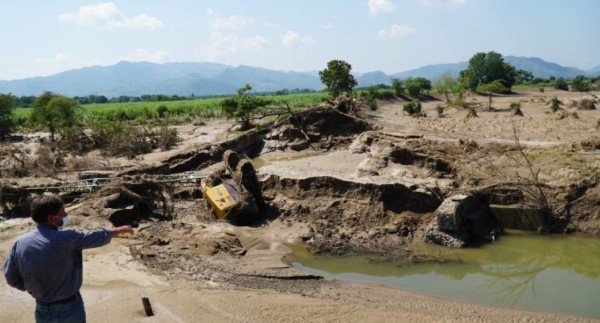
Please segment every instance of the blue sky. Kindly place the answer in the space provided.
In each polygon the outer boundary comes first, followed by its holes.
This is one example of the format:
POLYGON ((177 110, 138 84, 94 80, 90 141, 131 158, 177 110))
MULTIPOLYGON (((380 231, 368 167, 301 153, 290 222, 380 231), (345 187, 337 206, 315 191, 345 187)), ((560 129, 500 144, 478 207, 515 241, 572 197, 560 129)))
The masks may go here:
POLYGON ((600 0, 326 0, 280 1, 272 0, 210 0, 204 1, 162 0, 66 1, 0 0, 0 38, 3 44, 0 54, 0 81, 53 74, 66 70, 93 65, 112 65, 121 60, 158 62, 211 61, 234 65, 247 65, 282 70, 306 71, 323 69, 330 59, 343 59, 350 63, 355 71, 364 72, 377 70, 393 73, 431 64, 450 63, 467 60, 476 52, 495 50, 505 55, 535 56, 564 65, 587 69, 600 65, 600 0))

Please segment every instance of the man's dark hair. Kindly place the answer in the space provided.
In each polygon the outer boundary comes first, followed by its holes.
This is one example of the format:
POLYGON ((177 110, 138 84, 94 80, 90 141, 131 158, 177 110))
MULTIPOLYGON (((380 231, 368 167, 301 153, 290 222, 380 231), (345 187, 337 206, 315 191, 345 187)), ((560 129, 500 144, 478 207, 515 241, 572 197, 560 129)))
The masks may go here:
POLYGON ((35 199, 33 202, 31 216, 33 220, 37 223, 46 223, 48 219, 49 215, 55 215, 59 212, 60 208, 64 206, 62 199, 54 195, 45 195, 35 199))

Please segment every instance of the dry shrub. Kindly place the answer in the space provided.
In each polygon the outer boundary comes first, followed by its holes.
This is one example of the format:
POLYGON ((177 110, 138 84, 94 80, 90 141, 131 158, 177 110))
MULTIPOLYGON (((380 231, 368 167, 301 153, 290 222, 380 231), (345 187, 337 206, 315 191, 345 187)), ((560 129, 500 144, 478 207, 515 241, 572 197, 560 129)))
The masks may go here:
POLYGON ((83 171, 88 170, 95 169, 97 163, 92 160, 92 159, 88 157, 74 156, 67 161, 67 165, 71 170, 76 171, 83 171))
POLYGON ((155 130, 148 127, 138 127, 127 124, 117 123, 103 123, 92 126, 92 133, 91 137, 95 147, 102 150, 103 154, 110 156, 123 156, 132 159, 139 155, 149 153, 158 148, 167 150, 177 143, 178 139, 177 130, 163 126, 155 130))
POLYGON ((558 119, 561 120, 565 119, 569 117, 572 117, 576 119, 579 119, 578 113, 574 112, 571 113, 567 111, 561 111, 561 113, 559 115, 558 119))
POLYGON ((178 135, 177 130, 173 128, 169 128, 165 126, 163 126, 151 133, 152 137, 153 145, 155 148, 159 148, 163 150, 168 150, 176 144, 178 140, 178 135))
POLYGON ((478 143, 470 138, 466 138, 468 139, 459 139, 458 142, 458 146, 465 152, 470 153, 479 149, 480 147, 478 143))
POLYGON ((53 151, 49 146, 41 145, 38 149, 34 158, 32 161, 32 169, 43 175, 52 176, 56 174, 58 170, 65 166, 64 157, 64 153, 60 151, 56 150, 53 151))
POLYGON ((59 132, 60 136, 60 140, 58 142, 58 147, 60 150, 72 153, 76 155, 81 155, 88 152, 93 149, 93 142, 89 136, 87 136, 82 127, 68 127, 62 128, 59 132))
POLYGON ((31 161, 28 151, 22 150, 13 145, 7 145, 0 148, 0 177, 4 178, 13 177, 24 177, 29 175, 29 170, 31 166, 31 161))
POLYGON ((467 114, 465 118, 473 118, 478 117, 475 107, 469 107, 467 110, 467 114))
POLYGON ((40 146, 34 154, 30 154, 29 150, 19 148, 13 145, 10 145, 0 150, 0 177, 4 178, 15 177, 22 177, 40 175, 53 177, 58 170, 64 167, 64 153, 57 151, 53 151, 49 146, 45 145, 40 146))
POLYGON ((595 104, 593 99, 589 99, 585 98, 584 99, 576 100, 571 103, 571 107, 575 107, 579 110, 595 110, 596 108, 595 104))
POLYGON ((581 150, 585 151, 589 151, 600 150, 600 136, 594 136, 590 138, 589 138, 578 143, 578 148, 581 150))

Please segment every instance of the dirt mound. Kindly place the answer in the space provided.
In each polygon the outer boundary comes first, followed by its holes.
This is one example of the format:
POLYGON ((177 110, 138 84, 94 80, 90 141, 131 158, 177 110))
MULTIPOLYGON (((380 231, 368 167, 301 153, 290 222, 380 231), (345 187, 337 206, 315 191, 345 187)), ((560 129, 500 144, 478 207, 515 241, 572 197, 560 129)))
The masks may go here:
POLYGON ((380 160, 379 164, 385 166, 391 163, 402 165, 410 165, 425 169, 429 171, 429 176, 438 177, 453 177, 454 169, 449 161, 416 150, 413 143, 423 141, 420 139, 404 139, 373 131, 369 131, 361 134, 350 146, 350 150, 355 153, 368 153, 371 158, 376 160, 380 160))
POLYGON ((377 253, 383 250, 401 252, 400 246, 411 239, 420 222, 430 217, 441 201, 432 193, 415 187, 410 188, 400 184, 379 184, 358 183, 331 177, 322 177, 298 179, 280 178, 274 175, 270 175, 262 181, 265 196, 270 196, 272 205, 278 209, 282 218, 310 224, 310 229, 302 238, 307 241, 314 251, 338 253, 363 252, 377 253))
POLYGON ((70 214, 89 218, 93 224, 93 220, 108 221, 116 226, 127 225, 139 226, 142 222, 153 221, 165 221, 174 219, 175 192, 181 193, 175 187, 158 182, 152 177, 136 176, 138 177, 122 177, 113 181, 90 194, 81 197, 73 202, 77 207, 72 210, 70 214))
POLYGON ((600 234, 600 173, 596 173, 587 179, 570 185, 567 189, 565 194, 558 195, 560 201, 564 203, 558 216, 562 219, 565 229, 562 231, 576 231, 596 235, 600 234))
POLYGON ((576 108, 579 110, 596 110, 595 101, 594 99, 590 99, 585 98, 578 100, 574 100, 571 104, 571 106, 576 108))
POLYGON ((288 148, 297 151, 304 150, 310 148, 317 150, 325 151, 336 148, 345 147, 353 140, 355 135, 374 128, 374 126, 365 121, 343 113, 337 110, 330 108, 319 108, 295 113, 284 120, 277 123, 270 134, 266 136, 266 144, 265 148, 268 150, 284 150, 288 148))

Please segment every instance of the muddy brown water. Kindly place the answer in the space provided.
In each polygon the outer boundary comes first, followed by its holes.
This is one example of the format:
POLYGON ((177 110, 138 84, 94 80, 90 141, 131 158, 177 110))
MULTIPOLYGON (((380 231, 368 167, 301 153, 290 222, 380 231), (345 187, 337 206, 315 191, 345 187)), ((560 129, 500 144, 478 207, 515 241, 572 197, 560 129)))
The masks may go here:
POLYGON ((514 231, 491 244, 479 248, 449 249, 427 245, 421 246, 421 251, 450 259, 448 263, 425 263, 399 266, 388 262, 372 261, 368 256, 314 256, 296 245, 292 254, 293 264, 297 269, 322 276, 327 279, 380 283, 396 288, 457 300, 492 306, 550 312, 565 313, 600 318, 600 239, 574 236, 542 236, 514 231))

